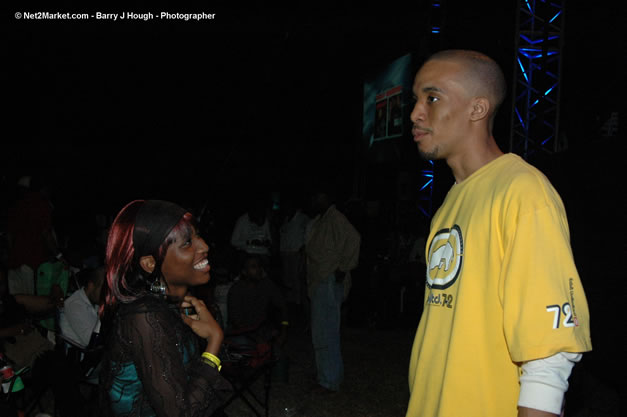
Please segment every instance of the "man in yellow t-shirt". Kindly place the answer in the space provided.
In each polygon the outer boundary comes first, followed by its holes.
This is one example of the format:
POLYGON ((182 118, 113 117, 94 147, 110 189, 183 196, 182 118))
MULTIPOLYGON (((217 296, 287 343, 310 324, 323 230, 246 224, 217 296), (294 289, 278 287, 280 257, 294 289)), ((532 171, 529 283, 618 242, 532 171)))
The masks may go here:
POLYGON ((472 51, 451 50, 437 53, 428 59, 416 76, 413 88, 416 104, 411 114, 413 136, 421 155, 428 159, 445 159, 456 181, 432 221, 426 252, 427 267, 424 311, 416 334, 410 361, 409 383, 411 392, 407 416, 426 417, 552 416, 560 415, 572 365, 581 359, 581 352, 591 350, 588 307, 571 251, 568 225, 561 199, 544 175, 514 154, 502 154, 492 135, 494 116, 505 95, 505 81, 500 67, 486 55, 472 51))

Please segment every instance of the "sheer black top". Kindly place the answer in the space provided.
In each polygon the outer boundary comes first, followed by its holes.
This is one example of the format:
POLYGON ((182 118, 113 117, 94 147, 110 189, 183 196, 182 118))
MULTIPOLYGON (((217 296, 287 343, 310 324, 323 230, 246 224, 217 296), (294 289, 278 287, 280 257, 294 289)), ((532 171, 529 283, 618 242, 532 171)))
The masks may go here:
POLYGON ((127 416, 192 417, 209 416, 221 405, 232 390, 231 386, 219 373, 217 369, 206 364, 200 359, 205 345, 182 320, 176 306, 153 296, 145 296, 131 303, 119 305, 114 315, 110 330, 107 331, 105 355, 101 374, 102 398, 105 404, 105 416, 127 416))

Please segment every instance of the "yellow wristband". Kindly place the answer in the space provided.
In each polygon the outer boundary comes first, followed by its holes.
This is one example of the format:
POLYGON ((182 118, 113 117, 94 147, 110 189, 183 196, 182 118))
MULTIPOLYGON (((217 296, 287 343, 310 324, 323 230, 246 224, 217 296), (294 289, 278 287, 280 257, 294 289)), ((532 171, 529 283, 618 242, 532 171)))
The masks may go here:
POLYGON ((203 361, 208 364, 210 365, 214 364, 212 365, 217 368, 219 372, 221 369, 221 360, 216 356, 209 352, 204 352, 202 355, 203 361))
POLYGON ((281 325, 285 326, 289 326, 289 322, 287 321, 283 321, 282 320, 281 325))

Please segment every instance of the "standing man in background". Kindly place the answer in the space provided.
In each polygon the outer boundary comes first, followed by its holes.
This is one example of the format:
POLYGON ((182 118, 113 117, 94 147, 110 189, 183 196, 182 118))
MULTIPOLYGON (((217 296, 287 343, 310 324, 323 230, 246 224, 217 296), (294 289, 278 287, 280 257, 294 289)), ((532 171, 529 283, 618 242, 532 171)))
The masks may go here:
POLYGON ((284 202, 283 208, 284 212, 284 218, 280 228, 280 244, 279 242, 283 275, 283 282, 287 289, 287 302, 294 305, 300 310, 302 305, 306 303, 306 292, 304 287, 304 253, 305 233, 307 225, 311 219, 303 212, 296 197, 292 195, 287 197, 284 202))
POLYGON ((305 241, 305 248, 307 260, 307 279, 311 308, 311 330, 317 370, 317 384, 316 391, 327 392, 339 392, 344 373, 340 339, 341 306, 350 288, 350 271, 357 266, 359 257, 360 235, 348 220, 334 205, 330 192, 325 189, 315 193, 312 199, 312 208, 316 216, 308 226, 305 241))

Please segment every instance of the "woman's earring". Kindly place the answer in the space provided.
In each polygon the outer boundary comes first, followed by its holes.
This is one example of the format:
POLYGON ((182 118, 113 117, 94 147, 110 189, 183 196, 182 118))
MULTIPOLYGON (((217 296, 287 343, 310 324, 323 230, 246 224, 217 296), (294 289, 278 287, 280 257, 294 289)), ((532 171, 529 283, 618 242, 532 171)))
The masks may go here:
POLYGON ((157 277, 153 282, 150 287, 150 292, 153 294, 161 296, 165 296, 166 294, 166 288, 167 290, 165 283, 162 281, 160 277, 157 277))

